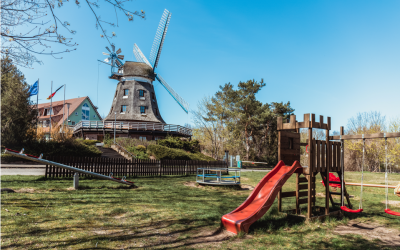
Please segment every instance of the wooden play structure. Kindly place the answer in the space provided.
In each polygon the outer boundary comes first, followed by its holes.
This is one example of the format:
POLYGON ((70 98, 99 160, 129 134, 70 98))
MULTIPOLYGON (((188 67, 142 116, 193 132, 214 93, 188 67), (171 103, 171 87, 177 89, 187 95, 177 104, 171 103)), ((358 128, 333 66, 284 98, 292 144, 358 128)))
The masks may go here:
POLYGON ((339 209, 331 213, 330 207, 341 206, 343 211, 352 212, 362 212, 362 204, 359 210, 352 210, 352 206, 345 185, 343 178, 344 174, 343 145, 343 141, 347 139, 360 139, 389 138, 400 137, 400 133, 383 133, 367 135, 344 135, 344 127, 340 127, 340 135, 336 136, 330 136, 329 132, 331 129, 331 118, 327 117, 326 123, 324 123, 323 115, 319 117, 319 121, 317 122, 314 114, 304 114, 304 121, 298 122, 295 115, 291 115, 285 124, 281 116, 277 119, 278 141, 278 161, 282 160, 287 165, 291 165, 296 161, 300 161, 300 146, 307 146, 308 166, 303 166, 302 171, 296 171, 296 191, 284 192, 281 189, 278 194, 278 210, 282 212, 282 199, 288 197, 296 197, 296 208, 286 212, 300 214, 300 204, 307 204, 307 213, 306 217, 309 219, 338 213, 339 209), (316 193, 315 189, 316 185, 316 178, 319 173, 325 186, 325 204, 324 208, 315 206, 316 193), (312 135, 312 129, 321 129, 325 130, 325 141, 315 140, 312 135), (300 143, 300 129, 308 129, 308 138, 306 143, 300 143), (329 187, 336 183, 338 187, 342 187, 340 192, 331 192, 329 187), (337 173, 339 179, 334 181, 331 178, 325 178, 331 173, 337 173), (340 203, 335 203, 332 197, 334 194, 341 197, 340 203), (321 209, 325 210, 323 215, 321 215, 321 209))

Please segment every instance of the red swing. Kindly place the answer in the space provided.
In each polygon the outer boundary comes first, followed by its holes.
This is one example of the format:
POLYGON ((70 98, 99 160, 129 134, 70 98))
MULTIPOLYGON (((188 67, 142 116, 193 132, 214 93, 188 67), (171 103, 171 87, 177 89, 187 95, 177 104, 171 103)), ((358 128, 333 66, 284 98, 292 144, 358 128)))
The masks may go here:
MULTIPOLYGON (((360 200, 359 209, 355 210, 349 208, 345 206, 344 205, 344 198, 342 195, 342 206, 340 207, 342 211, 350 213, 359 213, 363 211, 362 207, 362 203, 363 181, 363 172, 364 158, 365 140, 364 138, 363 153, 362 172, 361 181, 361 185, 360 200)), ((342 187, 342 191, 344 187, 344 175, 343 177, 344 170, 343 165, 344 167, 344 162, 343 162, 342 163, 342 173, 343 187, 339 184, 338 184, 341 189, 342 187)), ((343 143, 342 141, 342 161, 343 161, 343 143)), ((334 178, 335 178, 339 181, 340 179, 332 174, 334 178)), ((332 176, 329 176, 329 180, 331 177, 332 176)))
POLYGON ((389 209, 388 206, 388 177, 387 160, 387 138, 385 138, 385 150, 386 154, 385 161, 385 172, 386 192, 386 209, 384 210, 387 214, 395 216, 400 216, 400 212, 396 212, 389 209))
POLYGON ((384 210, 386 211, 385 212, 388 214, 396 216, 400 216, 400 212, 396 212, 391 210, 388 208, 384 210))

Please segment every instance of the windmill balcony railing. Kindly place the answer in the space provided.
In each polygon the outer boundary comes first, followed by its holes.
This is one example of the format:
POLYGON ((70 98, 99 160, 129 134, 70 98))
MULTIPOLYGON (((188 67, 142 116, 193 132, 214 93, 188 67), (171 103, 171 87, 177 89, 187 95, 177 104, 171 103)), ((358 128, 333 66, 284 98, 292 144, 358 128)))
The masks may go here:
POLYGON ((93 129, 107 129, 128 130, 154 131, 176 132, 178 133, 190 136, 192 135, 192 130, 188 128, 179 125, 165 124, 154 123, 142 122, 119 122, 105 121, 107 122, 99 121, 82 121, 74 126, 73 130, 76 131, 82 128, 93 129))

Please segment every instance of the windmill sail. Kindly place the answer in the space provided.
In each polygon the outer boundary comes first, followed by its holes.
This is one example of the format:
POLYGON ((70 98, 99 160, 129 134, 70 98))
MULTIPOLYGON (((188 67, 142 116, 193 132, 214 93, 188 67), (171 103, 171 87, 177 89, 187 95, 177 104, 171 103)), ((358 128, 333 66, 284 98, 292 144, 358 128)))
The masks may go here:
POLYGON ((139 62, 143 62, 145 63, 151 67, 152 67, 148 60, 147 59, 136 44, 135 42, 133 49, 133 52, 137 61, 139 62))
POLYGON ((171 16, 171 13, 167 10, 165 9, 160 21, 156 34, 151 51, 150 56, 150 61, 153 68, 157 67, 162 48, 167 31, 171 16))
POLYGON ((157 79, 161 84, 171 95, 181 107, 187 114, 189 109, 189 104, 173 90, 161 76, 157 74, 156 77, 157 79))

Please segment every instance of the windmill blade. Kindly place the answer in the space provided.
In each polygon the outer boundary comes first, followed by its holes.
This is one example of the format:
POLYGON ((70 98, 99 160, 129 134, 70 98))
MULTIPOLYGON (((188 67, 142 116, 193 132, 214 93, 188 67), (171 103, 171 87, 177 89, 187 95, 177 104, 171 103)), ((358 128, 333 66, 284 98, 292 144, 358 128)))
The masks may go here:
POLYGON ((150 56, 150 61, 152 66, 153 64, 153 68, 157 67, 162 48, 165 38, 170 20, 171 16, 171 13, 166 9, 165 9, 160 21, 156 34, 151 51, 150 56))
POLYGON ((113 44, 111 44, 112 50, 112 52, 115 52, 115 45, 113 44))
POLYGON ((104 55, 111 55, 109 53, 103 52, 101 53, 104 55))
POLYGON ((124 55, 118 55, 117 57, 122 60, 124 59, 124 55))
POLYGON ((133 50, 135 57, 138 62, 143 62, 150 66, 151 67, 152 67, 148 60, 147 59, 136 44, 134 44, 133 50))
POLYGON ((119 48, 116 53, 116 54, 120 54, 122 52, 120 48, 119 48))
POLYGON ((157 74, 156 77, 157 79, 161 84, 171 95, 175 100, 181 107, 187 114, 189 109, 189 104, 174 91, 165 81, 161 76, 157 74))
POLYGON ((122 63, 118 60, 115 61, 118 67, 122 66, 122 63))
POLYGON ((111 50, 106 46, 105 48, 111 53, 111 50))

